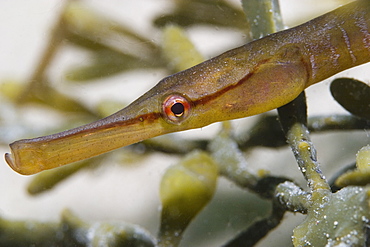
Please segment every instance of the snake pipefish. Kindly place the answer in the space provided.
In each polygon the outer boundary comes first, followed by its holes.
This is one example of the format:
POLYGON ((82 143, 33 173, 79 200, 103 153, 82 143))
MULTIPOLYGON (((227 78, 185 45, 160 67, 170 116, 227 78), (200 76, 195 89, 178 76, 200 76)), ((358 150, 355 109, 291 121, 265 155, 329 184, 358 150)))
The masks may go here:
POLYGON ((127 107, 101 120, 59 133, 32 139, 20 140, 10 144, 11 153, 5 155, 6 162, 16 171, 22 174, 32 174, 94 156, 149 138, 173 132, 202 127, 215 122, 251 116, 277 108, 293 100, 306 88, 344 70, 370 61, 370 0, 357 0, 299 26, 273 34, 226 52, 191 68, 165 78, 127 107))

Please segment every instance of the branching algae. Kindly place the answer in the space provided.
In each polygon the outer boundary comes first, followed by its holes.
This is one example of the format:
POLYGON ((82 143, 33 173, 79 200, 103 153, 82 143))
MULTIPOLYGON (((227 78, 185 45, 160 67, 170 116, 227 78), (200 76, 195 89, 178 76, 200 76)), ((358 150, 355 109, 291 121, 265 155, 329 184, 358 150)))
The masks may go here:
POLYGON ((189 224, 214 196, 219 176, 223 176, 242 188, 253 192, 270 202, 271 210, 265 217, 254 222, 223 246, 253 246, 280 223, 286 211, 307 214, 305 220, 295 228, 292 237, 294 246, 369 246, 370 195, 369 178, 369 146, 360 150, 356 159, 357 169, 339 175, 335 182, 338 190, 334 193, 320 169, 314 145, 310 139, 309 131, 321 131, 331 129, 368 129, 370 125, 369 88, 366 84, 346 78, 338 79, 331 84, 332 95, 351 115, 307 118, 304 89, 344 70, 370 61, 370 1, 357 0, 299 26, 272 34, 283 27, 277 1, 242 0, 244 12, 225 1, 196 0, 192 1, 178 1, 173 13, 156 19, 154 23, 163 28, 164 40, 162 47, 126 28, 88 10, 81 12, 79 2, 67 2, 40 62, 25 89, 9 83, 3 93, 17 105, 33 102, 52 104, 59 110, 83 113, 88 119, 98 119, 103 115, 89 109, 82 104, 56 91, 49 83, 44 71, 65 39, 94 53, 94 58, 89 65, 67 72, 69 80, 86 80, 141 67, 164 67, 177 73, 162 80, 154 87, 127 107, 108 117, 67 131, 32 139, 23 139, 10 144, 11 153, 4 155, 9 166, 19 173, 29 175, 43 171, 30 185, 29 192, 35 194, 45 191, 78 170, 89 166, 88 158, 100 155, 94 162, 103 163, 105 158, 102 154, 120 147, 140 142, 149 150, 185 155, 178 164, 170 167, 162 178, 160 194, 162 204, 160 229, 156 239, 139 227, 126 224, 106 223, 86 224, 67 211, 63 215, 60 223, 31 223, 38 234, 28 235, 30 223, 2 220, 1 245, 74 246, 178 246, 189 224), (204 62, 202 57, 183 33, 181 26, 195 25, 201 23, 222 25, 240 28, 255 40, 204 62), (274 176, 265 171, 255 174, 249 168, 242 151, 253 146, 263 145, 271 147, 284 146, 286 142, 290 145, 298 165, 310 188, 306 192, 289 178, 274 176), (222 131, 212 140, 175 140, 161 135, 204 126, 224 120, 222 131), (262 118, 254 127, 259 130, 248 136, 234 136, 229 120, 255 115, 278 107, 280 126, 275 116, 262 118), (116 36, 129 39, 140 46, 131 48, 111 46, 109 39, 116 36), (80 165, 60 167, 78 160, 80 165), (260 140, 263 135, 271 136, 269 140, 260 140), (57 167, 61 170, 45 171, 57 167))

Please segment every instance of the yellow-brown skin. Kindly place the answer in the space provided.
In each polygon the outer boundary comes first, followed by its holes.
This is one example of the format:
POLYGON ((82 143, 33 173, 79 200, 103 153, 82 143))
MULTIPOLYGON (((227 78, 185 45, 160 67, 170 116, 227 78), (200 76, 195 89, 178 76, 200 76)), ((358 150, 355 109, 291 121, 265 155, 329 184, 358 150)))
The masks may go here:
POLYGON ((370 0, 358 0, 297 27, 273 34, 224 53, 191 68, 165 78, 154 87, 127 107, 106 118, 74 129, 51 135, 32 139, 20 140, 10 144, 12 153, 5 155, 7 163, 16 171, 22 174, 32 174, 94 156, 149 138, 173 132, 202 127, 215 122, 251 116, 277 108, 291 101, 309 86, 325 79, 341 71, 370 61, 370 0), (171 106, 177 102, 184 104, 184 109, 171 111, 171 106), (176 100, 172 103, 166 101, 169 97, 176 100))

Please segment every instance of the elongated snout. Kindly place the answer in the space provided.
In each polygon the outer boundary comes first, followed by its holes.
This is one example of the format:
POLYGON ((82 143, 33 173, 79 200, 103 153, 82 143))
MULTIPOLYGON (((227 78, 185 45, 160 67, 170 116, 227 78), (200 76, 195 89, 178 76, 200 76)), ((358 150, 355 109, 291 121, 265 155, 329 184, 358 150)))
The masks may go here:
POLYGON ((98 155, 145 139, 164 134, 165 130, 162 125, 163 120, 160 112, 154 111, 149 111, 146 113, 133 113, 138 105, 133 103, 132 105, 108 117, 92 123, 73 129, 64 132, 37 138, 20 140, 10 144, 11 153, 5 154, 5 158, 10 167, 20 174, 28 175, 74 162, 98 155))

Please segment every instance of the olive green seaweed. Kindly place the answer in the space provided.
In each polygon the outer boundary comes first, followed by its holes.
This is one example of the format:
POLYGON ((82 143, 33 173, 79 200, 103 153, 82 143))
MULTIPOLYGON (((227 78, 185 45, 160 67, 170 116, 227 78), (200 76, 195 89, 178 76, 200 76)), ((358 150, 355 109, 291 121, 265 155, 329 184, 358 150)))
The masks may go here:
POLYGON ((128 27, 110 18, 100 14, 79 1, 70 1, 66 6, 65 10, 62 14, 61 20, 65 34, 65 38, 73 44, 85 49, 91 52, 93 57, 88 64, 81 66, 74 66, 65 73, 66 79, 74 81, 85 81, 110 76, 130 70, 141 68, 159 67, 165 65, 160 55, 160 48, 150 39, 142 36, 128 27), (122 40, 126 40, 126 42, 119 42, 122 40))
POLYGON ((361 81, 349 78, 336 78, 331 84, 330 89, 332 94, 336 101, 340 104, 348 111, 352 114, 361 118, 366 119, 370 121, 370 87, 369 85, 361 81))
POLYGON ((112 222, 97 222, 90 224, 83 221, 75 216, 72 212, 65 210, 62 214, 60 223, 42 223, 34 221, 15 221, 0 219, 0 226, 1 230, 0 243, 1 246, 10 246, 14 247, 29 246, 47 247, 54 246, 76 246, 74 247, 82 246, 101 247, 112 246, 130 246, 155 247, 154 239, 149 233, 137 226, 124 223, 112 222))
POLYGON ((370 146, 368 145, 360 149, 357 154, 356 159, 356 165, 357 169, 350 171, 347 172, 338 177, 335 182, 335 185, 339 187, 343 187, 351 185, 366 185, 370 183, 370 146))
POLYGON ((346 187, 335 193, 325 190, 313 191, 311 203, 308 208, 306 220, 294 229, 293 238, 294 246, 347 246, 360 247, 365 246, 368 238, 366 230, 370 219, 369 197, 370 187, 346 187))
POLYGON ((248 164, 243 155, 237 144, 230 135, 231 128, 229 122, 224 122, 222 131, 212 140, 209 145, 209 149, 213 157, 218 164, 220 170, 220 174, 226 177, 235 183, 242 187, 248 188, 252 188, 257 184, 258 177, 249 171, 248 164))
POLYGON ((162 179, 160 187, 160 196, 162 204, 161 215, 161 224, 158 236, 158 245, 162 247, 169 246, 177 246, 181 240, 183 232, 191 221, 204 207, 212 198, 216 187, 218 174, 218 168, 211 156, 204 152, 194 151, 183 158, 178 165, 175 165, 168 168, 162 179))
POLYGON ((320 169, 316 156, 316 150, 310 139, 307 124, 305 96, 302 94, 290 103, 278 109, 280 120, 300 169, 308 182, 309 192, 305 192, 292 183, 281 184, 276 191, 278 199, 285 204, 288 210, 295 212, 302 212, 307 213, 305 220, 298 226, 294 230, 292 238, 294 246, 339 246, 343 245, 348 246, 365 246, 367 241, 367 226, 370 219, 369 200, 369 187, 346 187, 332 194, 330 187, 320 169))
POLYGON ((229 2, 224 0, 194 0, 190 1, 186 0, 175 0, 175 5, 171 13, 162 15, 158 17, 154 20, 154 24, 160 27, 163 27, 170 24, 174 24, 179 26, 186 27, 197 25, 210 25, 213 27, 222 27, 237 28, 245 32, 249 29, 248 25, 245 21, 245 15, 241 8, 238 8, 229 2))
POLYGON ((37 174, 31 181, 28 185, 27 189, 29 194, 34 195, 45 192, 52 189, 70 176, 81 170, 86 168, 90 169, 94 168, 102 162, 104 162, 104 154, 103 156, 97 157, 92 161, 82 161, 72 165, 68 166, 61 167, 58 169, 53 170, 49 170, 44 173, 37 174))
POLYGON ((277 0, 242 0, 242 5, 247 18, 247 22, 250 27, 250 34, 253 39, 258 39, 263 37, 269 34, 277 32, 283 30, 284 28, 280 10, 279 1, 277 0))
POLYGON ((163 39, 162 44, 163 54, 165 58, 168 62, 168 66, 173 69, 174 72, 178 72, 191 67, 204 61, 203 57, 196 49, 192 42, 187 38, 185 33, 181 28, 176 26, 171 25, 165 27, 163 31, 163 39))

